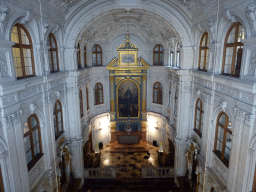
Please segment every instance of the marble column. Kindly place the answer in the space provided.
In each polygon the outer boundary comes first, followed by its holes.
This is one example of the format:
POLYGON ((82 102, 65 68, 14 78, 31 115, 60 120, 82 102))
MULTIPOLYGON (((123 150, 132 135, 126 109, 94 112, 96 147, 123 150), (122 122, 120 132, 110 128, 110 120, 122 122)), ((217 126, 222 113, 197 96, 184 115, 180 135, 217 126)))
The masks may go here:
POLYGON ((111 76, 109 77, 110 81, 110 132, 115 132, 116 125, 115 118, 116 113, 115 108, 115 97, 114 93, 115 95, 114 81, 115 77, 111 76))
POLYGON ((146 133, 147 127, 147 113, 146 109, 147 95, 146 84, 147 80, 147 76, 142 76, 142 110, 141 114, 142 116, 141 125, 142 131, 145 131, 146 133))

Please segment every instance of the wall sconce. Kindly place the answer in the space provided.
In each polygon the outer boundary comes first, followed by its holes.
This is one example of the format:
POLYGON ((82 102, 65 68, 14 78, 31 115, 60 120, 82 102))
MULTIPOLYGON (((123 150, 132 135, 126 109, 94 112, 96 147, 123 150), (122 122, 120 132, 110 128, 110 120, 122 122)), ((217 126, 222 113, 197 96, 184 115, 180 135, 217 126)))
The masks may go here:
POLYGON ((101 125, 101 122, 99 122, 98 127, 99 130, 102 130, 103 129, 101 125))
POLYGON ((156 121, 155 129, 158 129, 158 121, 156 121))

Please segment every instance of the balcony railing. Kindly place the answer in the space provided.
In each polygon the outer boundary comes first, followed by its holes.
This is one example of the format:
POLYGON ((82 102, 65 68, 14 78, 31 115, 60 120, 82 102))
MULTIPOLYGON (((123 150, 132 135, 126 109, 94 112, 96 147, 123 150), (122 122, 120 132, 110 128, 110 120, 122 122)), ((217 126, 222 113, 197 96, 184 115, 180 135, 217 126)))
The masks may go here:
POLYGON ((175 174, 174 169, 173 167, 158 167, 146 166, 142 168, 142 178, 174 178, 175 174))
POLYGON ((84 177, 87 179, 116 179, 116 167, 104 167, 102 168, 86 168, 84 171, 84 177))

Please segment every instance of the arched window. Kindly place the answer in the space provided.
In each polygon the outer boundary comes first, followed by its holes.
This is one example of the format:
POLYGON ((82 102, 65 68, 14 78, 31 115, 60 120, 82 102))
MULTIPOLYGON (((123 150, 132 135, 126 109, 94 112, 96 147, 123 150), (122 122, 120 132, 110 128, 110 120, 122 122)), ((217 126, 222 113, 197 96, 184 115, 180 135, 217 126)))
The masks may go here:
POLYGON ((208 48, 207 46, 209 45, 209 41, 208 34, 209 33, 205 32, 202 37, 200 42, 199 59, 198 70, 200 70, 207 71, 208 63, 208 48))
POLYGON ((97 83, 94 88, 95 98, 95 105, 102 104, 103 104, 103 87, 101 83, 97 83))
POLYGON ((82 68, 81 67, 81 58, 80 49, 80 45, 78 42, 78 46, 77 50, 78 48, 77 55, 77 61, 78 69, 82 68))
POLYGON ((164 50, 162 45, 158 44, 159 45, 156 45, 154 49, 153 56, 154 57, 153 60, 153 65, 163 65, 164 63, 164 50))
POLYGON ((28 166, 28 170, 30 170, 42 156, 42 149, 41 138, 40 125, 38 118, 35 114, 32 114, 28 119, 28 120, 25 125, 24 130, 24 143, 26 155, 27 164, 28 166))
POLYGON ((212 187, 210 190, 210 192, 215 192, 215 189, 212 187))
POLYGON ((153 87, 153 103, 162 104, 162 84, 158 82, 156 82, 153 87))
POLYGON ((203 120, 203 114, 202 103, 201 99, 198 99, 196 103, 195 110, 194 128, 195 132, 197 132, 197 133, 200 137, 202 136, 203 120))
POLYGON ((13 51, 14 62, 15 66, 16 74, 17 79, 18 79, 35 76, 35 71, 33 54, 32 43, 31 38, 27 30, 24 26, 20 24, 17 24, 13 27, 11 35, 11 40, 16 43, 15 44, 12 49, 13 51))
POLYGON ((62 106, 60 102, 61 101, 56 101, 54 109, 54 123, 55 137, 56 141, 63 132, 64 132, 63 129, 63 119, 62 110, 62 106))
POLYGON ((177 51, 177 60, 176 67, 180 67, 180 51, 177 51))
POLYGON ((177 112, 178 100, 178 90, 176 90, 174 100, 174 115, 177 116, 177 112))
POLYGON ((87 59, 86 46, 84 46, 84 62, 86 68, 87 66, 87 59))
POLYGON ((87 104, 87 110, 89 110, 89 101, 88 88, 86 86, 86 96, 87 102, 86 100, 87 104))
POLYGON ((215 154, 221 159, 226 166, 228 166, 229 162, 231 149, 232 143, 232 128, 230 120, 227 114, 223 112, 221 112, 218 117, 216 127, 215 143, 214 150, 215 154))
POLYGON ((92 62, 93 66, 102 66, 102 50, 100 46, 98 45, 94 45, 92 51, 92 62))
POLYGON ((241 40, 244 39, 244 29, 242 25, 238 22, 232 25, 228 31, 225 40, 224 48, 223 61, 222 70, 222 74, 229 75, 236 77, 239 77, 240 73, 241 64, 242 58, 243 47, 243 43, 241 43, 241 40))
POLYGON ((82 92, 81 89, 79 94, 80 108, 80 112, 81 118, 84 116, 83 111, 83 99, 82 92))
POLYGON ((58 52, 58 48, 56 39, 54 35, 55 34, 50 33, 49 36, 48 40, 48 44, 50 47, 49 52, 48 50, 49 56, 50 72, 55 72, 59 71, 59 67, 58 52))

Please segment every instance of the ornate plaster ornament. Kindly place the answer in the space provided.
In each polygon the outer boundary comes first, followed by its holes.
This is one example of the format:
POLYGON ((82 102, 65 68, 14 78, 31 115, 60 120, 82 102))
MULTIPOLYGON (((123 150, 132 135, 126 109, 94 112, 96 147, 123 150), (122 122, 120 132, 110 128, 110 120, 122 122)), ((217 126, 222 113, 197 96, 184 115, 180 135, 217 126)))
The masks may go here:
POLYGON ((201 90, 198 89, 196 92, 197 96, 199 97, 201 93, 201 90))
POLYGON ((0 4, 0 32, 3 33, 4 25, 4 21, 5 21, 8 9, 4 4, 0 4))
POLYGON ((200 22, 198 22, 197 25, 198 29, 202 32, 206 32, 205 31, 202 27, 200 22))
POLYGON ((28 11, 26 11, 26 15, 22 17, 20 22, 21 24, 25 24, 30 21, 30 20, 32 16, 30 12, 28 11))
POLYGON ((212 20, 209 20, 208 24, 211 32, 214 37, 216 36, 216 29, 217 23, 212 20))
POLYGON ((57 24, 54 29, 53 28, 52 33, 56 33, 59 27, 57 24))
POLYGON ((36 105, 33 103, 32 103, 29 105, 31 113, 33 114, 36 108, 36 105))
POLYGON ((57 96, 59 100, 61 94, 60 91, 57 91, 57 96))
POLYGON ((224 113, 227 107, 227 102, 226 101, 222 101, 220 104, 220 107, 223 109, 224 113))
POLYGON ((247 14, 251 20, 251 21, 253 25, 253 30, 256 31, 256 5, 254 3, 250 3, 247 8, 246 13, 247 11, 247 14))
POLYGON ((224 14, 225 18, 230 21, 232 22, 236 22, 236 18, 230 14, 230 10, 229 9, 225 11, 224 14))
POLYGON ((43 24, 42 29, 43 27, 43 34, 47 34, 46 33, 48 29, 48 23, 47 22, 43 22, 42 26, 43 24))

